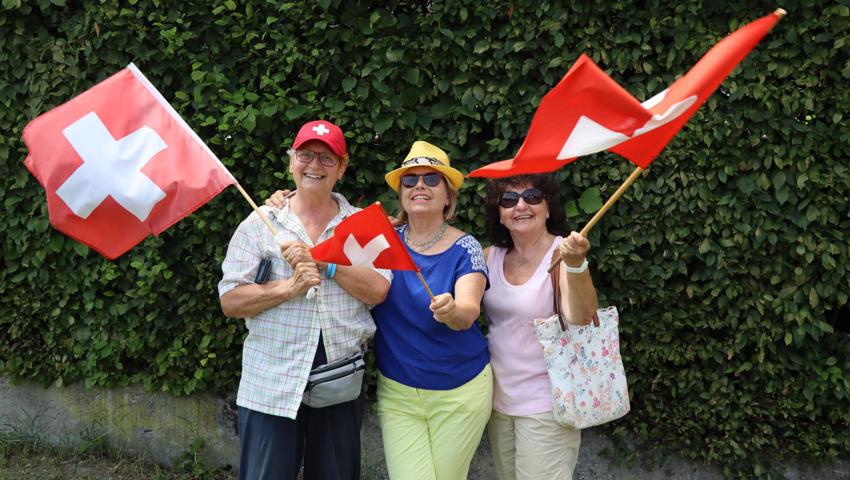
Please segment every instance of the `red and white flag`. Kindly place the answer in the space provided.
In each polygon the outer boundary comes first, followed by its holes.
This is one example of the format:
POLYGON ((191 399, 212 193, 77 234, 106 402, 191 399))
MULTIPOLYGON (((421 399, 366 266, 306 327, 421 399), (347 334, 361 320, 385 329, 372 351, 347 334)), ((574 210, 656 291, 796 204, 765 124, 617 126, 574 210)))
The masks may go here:
POLYGON ((596 66, 589 57, 582 55, 557 86, 544 96, 535 114, 525 140, 514 158, 485 166, 470 172, 469 177, 503 177, 526 173, 540 173, 553 171, 584 155, 609 150, 628 159, 641 168, 648 167, 670 140, 731 72, 780 19, 783 14, 778 11, 738 29, 713 47, 690 71, 671 86, 643 103, 639 102, 596 66))
POLYGON ((420 271, 387 218, 387 214, 378 202, 368 207, 346 218, 335 227, 332 237, 313 247, 310 252, 315 260, 343 265, 361 266, 386 269, 420 271))
POLYGON ((22 137, 30 152, 24 164, 46 190, 50 220, 54 227, 111 259, 118 257, 151 234, 157 235, 205 203, 236 181, 220 161, 136 67, 131 65, 64 104, 41 115, 27 125, 22 137))

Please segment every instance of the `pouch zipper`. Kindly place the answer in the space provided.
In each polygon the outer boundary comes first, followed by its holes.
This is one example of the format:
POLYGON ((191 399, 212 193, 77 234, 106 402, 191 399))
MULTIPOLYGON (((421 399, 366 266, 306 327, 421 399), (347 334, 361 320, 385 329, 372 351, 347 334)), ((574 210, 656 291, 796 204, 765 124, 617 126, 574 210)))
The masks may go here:
POLYGON ((319 381, 313 382, 308 382, 307 389, 308 390, 312 389, 316 385, 344 377, 365 369, 365 363, 363 366, 357 367, 356 366, 354 370, 340 373, 335 375, 324 378, 319 381))

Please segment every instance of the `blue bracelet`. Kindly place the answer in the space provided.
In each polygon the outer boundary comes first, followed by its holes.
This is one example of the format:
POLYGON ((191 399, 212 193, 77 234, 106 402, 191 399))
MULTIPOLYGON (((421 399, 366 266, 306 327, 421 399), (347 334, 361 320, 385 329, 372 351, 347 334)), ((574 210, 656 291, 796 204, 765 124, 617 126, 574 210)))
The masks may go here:
POLYGON ((336 264, 332 263, 328 263, 326 270, 326 277, 329 279, 333 278, 336 272, 337 266, 336 264))

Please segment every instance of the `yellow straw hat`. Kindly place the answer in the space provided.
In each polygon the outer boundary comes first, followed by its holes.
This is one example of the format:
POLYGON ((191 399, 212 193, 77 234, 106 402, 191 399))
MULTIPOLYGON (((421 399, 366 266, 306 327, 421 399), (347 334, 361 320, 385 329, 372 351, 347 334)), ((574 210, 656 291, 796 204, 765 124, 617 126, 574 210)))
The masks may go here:
POLYGON ((385 179, 388 184, 394 191, 398 191, 399 183, 401 175, 406 171, 412 168, 421 166, 428 167, 440 172, 456 189, 459 189, 464 180, 463 174, 459 171, 451 167, 449 157, 442 149, 424 141, 415 141, 400 167, 386 174, 385 179))

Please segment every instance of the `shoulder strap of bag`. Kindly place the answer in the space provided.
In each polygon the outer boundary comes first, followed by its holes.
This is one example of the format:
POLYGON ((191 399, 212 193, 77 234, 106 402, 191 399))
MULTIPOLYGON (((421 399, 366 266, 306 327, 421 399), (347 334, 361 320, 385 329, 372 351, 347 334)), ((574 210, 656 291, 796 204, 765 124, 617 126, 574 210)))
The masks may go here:
MULTIPOLYGON (((557 313, 562 331, 566 331, 566 321, 562 310, 561 301, 561 294, 559 286, 560 274, 560 263, 559 261, 549 274, 554 292, 553 299, 553 311, 557 313)), ((599 320, 597 312, 593 312, 592 322, 595 327, 599 327, 599 320)), ((559 250, 556 248, 552 256, 552 262, 559 258, 559 250)))
MULTIPOLYGON (((560 263, 559 261, 550 273, 550 277, 554 293, 553 298, 553 311, 557 314, 562 331, 566 331, 566 323, 562 309, 561 302, 561 294, 559 286, 560 272, 560 263)), ((559 258, 559 251, 557 247, 552 254, 552 262, 559 258)))

